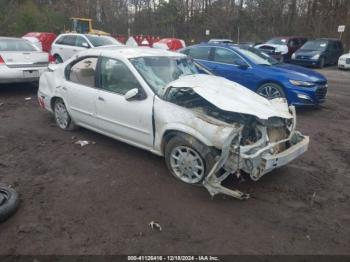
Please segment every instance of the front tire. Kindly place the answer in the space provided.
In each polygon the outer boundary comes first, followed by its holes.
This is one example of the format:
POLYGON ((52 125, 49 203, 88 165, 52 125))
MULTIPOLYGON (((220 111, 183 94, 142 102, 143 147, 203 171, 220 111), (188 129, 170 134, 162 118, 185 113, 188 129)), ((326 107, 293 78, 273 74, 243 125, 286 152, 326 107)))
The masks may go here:
POLYGON ((169 140, 165 147, 165 158, 166 164, 169 170, 174 177, 187 184, 201 186, 203 181, 204 180, 214 165, 215 163, 215 156, 211 149, 193 137, 185 134, 178 134, 169 140))
POLYGON ((69 131, 74 130, 77 128, 70 116, 63 100, 59 98, 54 101, 53 112, 54 110, 54 115, 57 126, 64 130, 69 131))
POLYGON ((259 87, 256 92, 257 93, 261 96, 262 96, 268 99, 269 100, 276 98, 284 98, 286 97, 282 87, 277 84, 273 83, 266 83, 259 87))

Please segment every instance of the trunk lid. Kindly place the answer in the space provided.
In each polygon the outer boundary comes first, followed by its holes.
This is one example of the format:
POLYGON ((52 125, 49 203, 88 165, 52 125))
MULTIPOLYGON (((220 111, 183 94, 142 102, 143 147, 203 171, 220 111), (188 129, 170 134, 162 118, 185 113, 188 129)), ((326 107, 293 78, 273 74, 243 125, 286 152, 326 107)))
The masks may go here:
POLYGON ((4 62, 8 67, 13 68, 19 68, 40 67, 46 67, 48 64, 48 53, 36 51, 7 51, 5 52, 0 52, 0 56, 3 58, 4 62))

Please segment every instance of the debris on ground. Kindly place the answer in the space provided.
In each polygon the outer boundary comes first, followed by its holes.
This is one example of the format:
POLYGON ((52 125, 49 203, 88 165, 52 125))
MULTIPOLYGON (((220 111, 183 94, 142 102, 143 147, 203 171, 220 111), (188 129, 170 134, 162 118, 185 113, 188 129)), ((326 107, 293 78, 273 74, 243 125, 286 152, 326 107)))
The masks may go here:
POLYGON ((159 223, 152 221, 149 223, 149 225, 153 231, 154 230, 157 229, 161 232, 162 230, 162 228, 159 223))
POLYGON ((85 140, 77 140, 79 141, 75 142, 75 144, 79 144, 82 148, 83 147, 90 144, 90 142, 85 140))
POLYGON ((0 103, 0 107, 2 107, 4 104, 5 103, 0 103))
POLYGON ((316 193, 317 192, 314 192, 311 198, 311 201, 310 206, 313 207, 315 201, 316 193))
POLYGON ((33 99, 31 97, 27 97, 26 99, 25 97, 25 101, 29 101, 33 99))
POLYGON ((82 147, 86 146, 90 144, 91 144, 93 145, 97 143, 93 141, 81 140, 79 140, 74 143, 77 144, 78 144, 82 147))

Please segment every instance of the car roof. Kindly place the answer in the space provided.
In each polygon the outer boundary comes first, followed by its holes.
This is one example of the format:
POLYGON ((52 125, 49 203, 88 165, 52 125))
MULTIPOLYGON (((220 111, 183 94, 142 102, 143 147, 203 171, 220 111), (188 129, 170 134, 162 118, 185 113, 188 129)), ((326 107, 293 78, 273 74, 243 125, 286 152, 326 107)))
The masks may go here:
POLYGON ((26 41, 22 39, 23 38, 11 37, 0 37, 0 40, 21 40, 26 41))
POLYGON ((240 47, 239 45, 230 43, 214 42, 210 42, 206 43, 201 43, 196 45, 188 46, 188 48, 194 47, 197 46, 203 46, 220 47, 224 47, 228 48, 239 49, 240 47))
POLYGON ((282 39, 286 39, 301 38, 305 38, 307 37, 299 36, 278 36, 270 38, 271 39, 281 38, 282 39))
POLYGON ((100 37, 105 37, 105 35, 100 35, 90 34, 74 33, 64 33, 62 34, 61 34, 57 37, 66 36, 72 35, 75 36, 85 36, 100 37))
POLYGON ((313 39, 315 40, 330 41, 342 42, 338 39, 334 38, 316 38, 318 39, 313 39))
POLYGON ((186 55, 180 53, 168 51, 161 49, 156 49, 148 47, 138 47, 118 46, 101 46, 103 47, 98 47, 90 49, 82 53, 86 56, 86 55, 92 55, 98 54, 100 55, 112 57, 122 56, 128 59, 130 58, 143 57, 150 57, 161 56, 168 57, 166 56, 179 57, 185 57, 186 55))
POLYGON ((226 39, 216 38, 212 38, 214 39, 210 39, 209 42, 214 41, 212 42, 217 41, 227 41, 234 42, 230 39, 226 39))

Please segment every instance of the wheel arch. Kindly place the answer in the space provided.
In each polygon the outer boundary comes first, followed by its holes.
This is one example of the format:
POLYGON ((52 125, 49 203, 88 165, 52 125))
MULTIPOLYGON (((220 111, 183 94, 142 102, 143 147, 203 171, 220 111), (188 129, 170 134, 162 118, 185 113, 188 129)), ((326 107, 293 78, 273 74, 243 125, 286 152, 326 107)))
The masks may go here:
POLYGON ((160 145, 160 150, 163 155, 164 155, 166 143, 167 144, 173 137, 178 136, 188 136, 197 140, 210 148, 214 147, 210 140, 205 137, 197 131, 194 129, 190 128, 186 128, 186 130, 178 128, 171 128, 173 129, 168 129, 163 132, 160 145))
POLYGON ((70 114, 69 109, 69 108, 66 101, 63 97, 55 95, 52 97, 51 96, 50 102, 50 106, 53 112, 54 110, 54 104, 56 100, 61 99, 64 103, 65 104, 68 111, 70 114))
POLYGON ((285 86, 282 81, 281 81, 274 79, 263 79, 262 81, 258 82, 257 86, 256 87, 255 92, 257 91, 259 87, 268 83, 271 83, 279 85, 283 90, 286 94, 286 90, 285 86))

